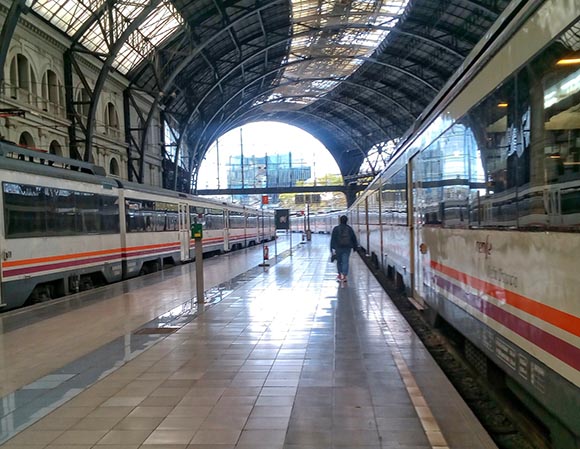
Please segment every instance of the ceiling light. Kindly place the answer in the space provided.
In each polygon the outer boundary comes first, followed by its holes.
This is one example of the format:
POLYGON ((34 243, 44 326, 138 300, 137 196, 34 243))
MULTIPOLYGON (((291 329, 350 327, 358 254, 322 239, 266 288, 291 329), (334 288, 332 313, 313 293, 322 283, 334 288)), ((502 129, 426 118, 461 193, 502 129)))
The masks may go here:
POLYGON ((498 103, 497 107, 502 108, 506 108, 508 107, 508 103, 506 102, 502 102, 498 103))
POLYGON ((560 66, 575 65, 576 65, 580 64, 580 57, 573 57, 571 58, 564 58, 557 61, 556 65, 560 66))

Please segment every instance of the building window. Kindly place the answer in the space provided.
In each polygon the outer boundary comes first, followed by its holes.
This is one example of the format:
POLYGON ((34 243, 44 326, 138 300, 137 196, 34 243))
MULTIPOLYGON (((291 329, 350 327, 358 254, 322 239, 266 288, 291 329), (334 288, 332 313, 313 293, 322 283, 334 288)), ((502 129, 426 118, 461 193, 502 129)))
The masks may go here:
POLYGON ((20 136, 19 141, 19 145, 23 147, 31 149, 35 149, 35 143, 33 138, 31 134, 27 132, 23 132, 20 136))
POLYGON ((64 107, 63 86, 56 73, 51 70, 47 70, 43 77, 42 84, 43 111, 49 111, 54 114, 60 116, 64 116, 64 107))
POLYGON ((88 91, 84 88, 80 88, 77 94, 77 103, 75 107, 76 110, 81 116, 86 117, 88 116, 91 100, 90 96, 88 91))
POLYGON ((120 175, 120 171, 118 162, 117 162, 116 158, 112 158, 110 162, 110 164, 109 171, 110 175, 118 176, 120 175))
POLYGON ((105 114, 105 124, 106 134, 116 137, 119 137, 119 129, 120 129, 118 117, 116 109, 113 103, 109 102, 106 107, 105 114))
POLYGON ((51 142, 49 149, 50 154, 51 154, 63 157, 61 156, 63 156, 62 148, 60 144, 56 140, 51 142))
POLYGON ((38 95, 36 78, 27 58, 23 54, 14 55, 10 65, 10 97, 31 104, 36 105, 38 95))

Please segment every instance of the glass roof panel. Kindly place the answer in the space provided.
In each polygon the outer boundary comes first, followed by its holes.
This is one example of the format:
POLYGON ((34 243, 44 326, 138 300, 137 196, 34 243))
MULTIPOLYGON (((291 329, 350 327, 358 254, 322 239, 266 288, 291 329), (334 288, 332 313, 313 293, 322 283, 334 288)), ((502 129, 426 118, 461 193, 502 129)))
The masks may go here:
MULTIPOLYGON (((181 16, 168 0, 163 0, 123 45, 121 49, 116 56, 113 66, 125 74, 149 55, 156 47, 181 28, 184 22, 181 16)), ((86 48, 103 56, 108 55, 110 48, 132 22, 143 10, 147 6, 147 2, 137 2, 133 0, 118 0, 111 4, 109 11, 103 15, 99 16, 78 41, 86 48), (111 22, 107 19, 107 15, 114 18, 111 22)), ((98 12, 106 0, 38 0, 32 3, 33 10, 71 37, 98 12)))
MULTIPOLYGON (((371 56, 390 31, 398 22, 408 4, 408 0, 292 0, 293 35, 288 63, 295 63, 285 67, 282 84, 286 84, 284 80, 303 80, 299 83, 285 85, 276 89, 266 102, 275 101, 280 109, 287 109, 279 98, 289 97, 285 102, 299 103, 303 106, 315 101, 317 97, 332 90, 364 63, 364 59, 371 56), (301 94, 308 100, 300 99, 301 94)), ((296 109, 296 104, 290 108, 296 109)))
POLYGON ((91 2, 75 0, 46 0, 42 1, 36 1, 32 3, 33 10, 55 26, 71 36, 79 29, 82 24, 86 22, 93 12, 99 8, 103 4, 105 0, 96 0, 91 2))

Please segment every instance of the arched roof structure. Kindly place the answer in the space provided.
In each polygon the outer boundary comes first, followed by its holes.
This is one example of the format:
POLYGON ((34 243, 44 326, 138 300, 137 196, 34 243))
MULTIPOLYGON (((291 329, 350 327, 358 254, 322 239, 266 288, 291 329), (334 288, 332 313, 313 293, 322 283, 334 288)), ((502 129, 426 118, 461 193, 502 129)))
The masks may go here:
MULTIPOLYGON (((91 90, 90 124, 105 77, 111 70, 118 70, 130 80, 131 87, 126 94, 126 101, 131 102, 131 90, 148 92, 156 101, 151 111, 142 111, 141 121, 146 129, 157 106, 178 131, 178 149, 166 168, 173 166, 174 186, 178 185, 178 175, 193 177, 212 141, 227 131, 252 121, 275 120, 298 126, 319 139, 332 152, 344 177, 356 175, 369 150, 375 146, 401 137, 432 100, 480 39, 508 6, 509 0, 151 0, 141 3, 130 0, 15 0, 2 30, 2 37, 9 33, 20 13, 38 14, 72 39, 67 61, 72 72, 76 70, 75 53, 88 51, 102 62, 101 75, 91 90)), ((142 175, 145 141, 132 140, 132 158, 140 168, 134 174, 138 181, 142 175)), ((84 134, 74 141, 84 141, 85 159, 91 153, 92 125, 84 125, 84 134)), ((0 63, 4 49, 0 45, 0 63)))

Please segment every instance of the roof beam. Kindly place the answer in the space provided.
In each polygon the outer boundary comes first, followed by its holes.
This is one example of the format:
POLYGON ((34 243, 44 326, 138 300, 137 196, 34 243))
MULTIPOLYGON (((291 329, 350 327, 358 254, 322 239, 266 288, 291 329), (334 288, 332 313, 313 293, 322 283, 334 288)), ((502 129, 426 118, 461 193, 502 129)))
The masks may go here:
MULTIPOLYGON (((147 18, 157 7, 161 0, 149 0, 149 3, 127 27, 117 39, 109 50, 109 54, 103 63, 94 87, 92 101, 88 111, 87 122, 87 132, 85 138, 85 144, 84 161, 90 161, 92 154, 92 149, 95 123, 96 119, 96 108, 98 104, 98 100, 103 88, 108 74, 111 69, 115 58, 122 47, 130 36, 147 18)), ((143 160, 141 160, 140 175, 142 179, 143 172, 143 160)), ((152 117, 150 116, 147 121, 149 123, 152 117)))
POLYGON ((4 86, 4 69, 10 44, 19 19, 20 15, 29 11, 29 7, 26 6, 26 0, 13 0, 12 4, 4 21, 0 35, 0 86, 4 86))
MULTIPOLYGON (((225 107, 237 97, 244 92, 245 87, 240 90, 223 104, 206 123, 203 129, 199 134, 195 144, 192 149, 193 154, 198 154, 201 146, 203 146, 201 143, 205 137, 205 133, 216 118, 225 108, 225 107)), ((278 86, 272 87, 265 91, 260 93, 245 101, 233 111, 227 115, 227 119, 221 121, 223 125, 228 122, 230 118, 248 104, 256 100, 271 91, 281 86, 296 84, 296 81, 292 81, 287 83, 283 83, 278 86)), ((298 81, 298 82, 305 81, 326 80, 326 78, 310 78, 298 81)), ((209 135, 209 138, 204 139, 208 142, 212 141, 217 131, 215 131, 209 135)), ((223 128, 223 126, 218 126, 216 130, 223 128)), ((392 139, 385 133, 385 137, 392 139)), ((260 79, 259 78, 251 82, 253 83, 260 79)), ((357 85, 363 87, 367 87, 363 85, 357 85)), ((334 101, 333 99, 328 101, 334 101)), ((356 85, 356 83, 351 83, 356 85)), ((380 127, 381 131, 382 127, 380 127)))

